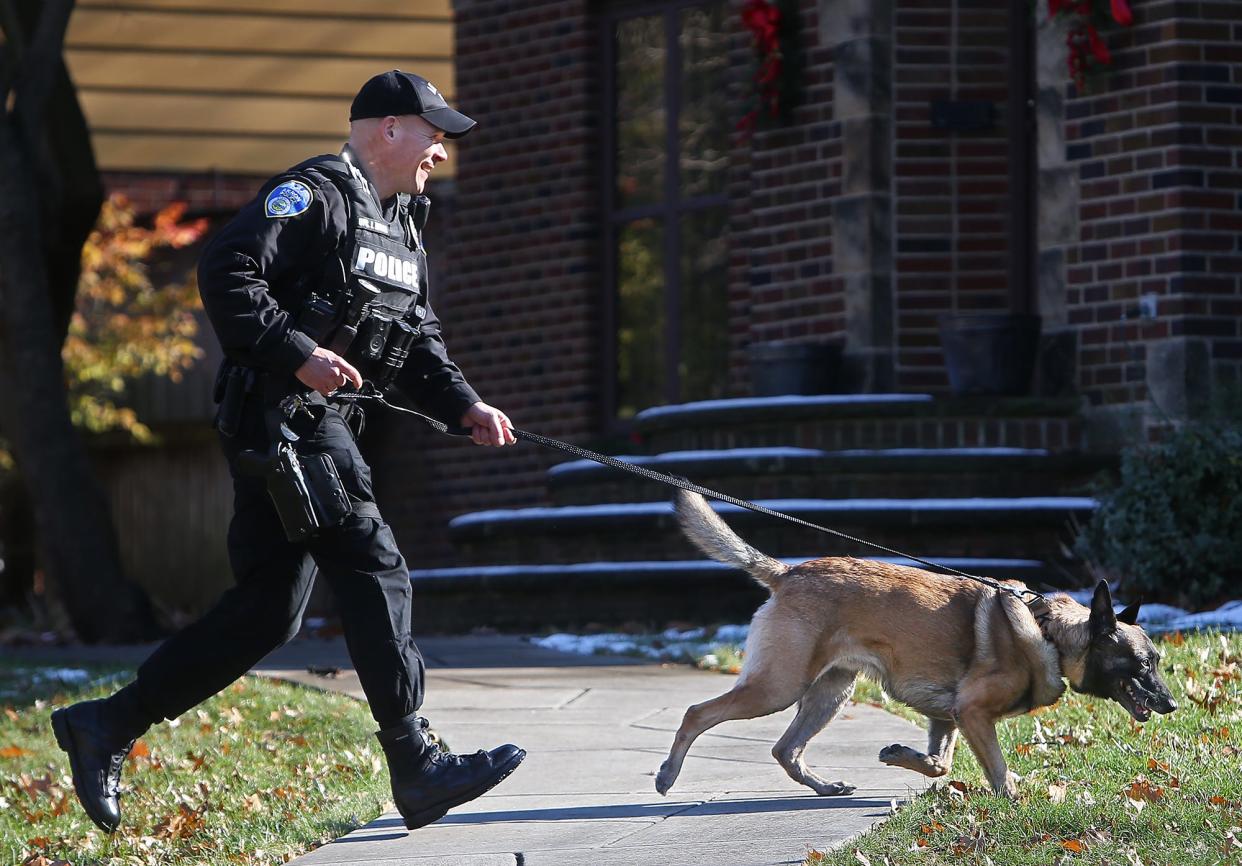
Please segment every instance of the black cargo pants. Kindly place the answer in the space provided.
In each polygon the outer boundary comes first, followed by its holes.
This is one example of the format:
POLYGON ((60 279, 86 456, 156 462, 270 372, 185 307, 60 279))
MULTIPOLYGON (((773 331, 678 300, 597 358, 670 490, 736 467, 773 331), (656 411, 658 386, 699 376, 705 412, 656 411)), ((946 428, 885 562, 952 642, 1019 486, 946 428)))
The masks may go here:
POLYGON ((288 542, 262 478, 239 474, 236 455, 246 449, 268 450, 268 438, 260 399, 249 396, 236 437, 220 436, 233 479, 235 507, 228 534, 228 551, 236 582, 203 617, 168 639, 138 668, 137 683, 143 705, 170 720, 225 688, 270 652, 297 635, 317 571, 329 581, 342 622, 347 647, 377 723, 383 730, 414 714, 423 700, 424 662, 410 634, 411 592, 408 570, 389 528, 375 510, 370 470, 358 451, 354 436, 337 409, 329 404, 321 420, 295 444, 300 454, 327 453, 333 458, 347 493, 372 516, 349 515, 341 525, 323 531, 305 543, 288 542))

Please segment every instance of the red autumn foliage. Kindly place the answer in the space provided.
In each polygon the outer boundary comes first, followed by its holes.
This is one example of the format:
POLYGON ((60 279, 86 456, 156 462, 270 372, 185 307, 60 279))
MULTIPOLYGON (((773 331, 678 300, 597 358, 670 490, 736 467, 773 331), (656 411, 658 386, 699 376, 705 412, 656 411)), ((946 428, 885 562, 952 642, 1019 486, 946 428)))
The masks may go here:
POLYGON ((737 129, 750 133, 764 109, 771 117, 777 117, 780 112, 781 77, 784 69, 780 40, 781 12, 777 5, 769 0, 747 0, 741 11, 742 24, 750 31, 758 62, 754 77, 759 100, 759 107, 751 110, 738 121, 737 129))
POLYGON ((1107 14, 1103 9, 1103 0, 1048 0, 1049 17, 1063 15, 1071 19, 1067 37, 1069 52, 1067 63, 1071 76, 1080 89, 1084 86, 1086 74, 1092 66, 1107 66, 1112 64, 1112 55, 1098 25, 1106 23, 1110 20, 1123 27, 1132 26, 1133 16, 1128 0, 1110 0, 1107 14))

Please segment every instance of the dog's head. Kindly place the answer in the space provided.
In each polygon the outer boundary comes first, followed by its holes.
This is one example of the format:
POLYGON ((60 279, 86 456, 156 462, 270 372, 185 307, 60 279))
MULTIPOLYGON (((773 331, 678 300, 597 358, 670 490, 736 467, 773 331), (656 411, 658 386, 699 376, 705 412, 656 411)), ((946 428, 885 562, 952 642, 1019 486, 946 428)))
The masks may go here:
POLYGON ((1094 592, 1088 624, 1089 635, 1080 682, 1070 684, 1076 691, 1118 701, 1138 722, 1146 721, 1153 711, 1163 714, 1171 713, 1177 706, 1159 672, 1160 655, 1144 630, 1136 625, 1140 602, 1132 603, 1119 614, 1115 614, 1111 595, 1106 583, 1101 581, 1094 592))

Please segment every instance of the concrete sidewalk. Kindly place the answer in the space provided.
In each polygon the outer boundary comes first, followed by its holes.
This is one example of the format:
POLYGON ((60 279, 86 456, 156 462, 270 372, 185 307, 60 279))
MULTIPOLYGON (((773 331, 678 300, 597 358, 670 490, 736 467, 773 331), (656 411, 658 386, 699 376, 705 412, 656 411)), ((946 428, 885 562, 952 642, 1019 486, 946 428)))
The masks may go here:
MULTIPOLYGON (((849 706, 808 749, 808 762, 829 779, 845 778, 859 787, 851 797, 821 798, 789 779, 769 752, 793 716, 793 709, 759 720, 726 722, 701 737, 692 748, 677 783, 666 798, 654 792, 654 778, 687 706, 728 690, 735 678, 677 666, 564 655, 507 637, 419 640, 429 668, 425 714, 454 751, 465 752, 513 741, 529 752, 516 773, 483 797, 458 808, 435 824, 407 834, 395 811, 293 863, 297 864, 483 866, 746 866, 802 862, 810 847, 823 850, 862 832, 888 814, 891 800, 925 788, 925 778, 877 763, 878 750, 895 741, 922 747, 925 735, 911 724, 870 706, 849 706)), ((327 680, 301 669, 274 672, 286 678, 362 695, 352 671, 327 680)))
MULTIPOLYGON (((822 851, 864 831, 889 813, 890 802, 926 788, 924 777, 877 763, 877 751, 895 741, 922 748, 925 735, 911 724, 870 706, 850 705, 808 748, 808 764, 829 780, 843 778, 858 786, 852 796, 823 798, 790 780, 769 752, 793 716, 794 709, 756 720, 726 722, 699 738, 691 749, 678 781, 666 798, 655 793, 654 778, 687 706, 728 690, 734 677, 617 658, 574 656, 541 649, 515 637, 420 638, 428 669, 427 699, 422 711, 455 752, 469 752, 511 741, 528 750, 523 766, 491 792, 452 811, 436 824, 407 833, 395 811, 293 862, 301 866, 415 866, 697 866, 764 866, 802 862, 811 847, 822 851)), ((363 697, 341 641, 299 640, 274 653, 256 669, 262 673, 363 697)), ((23 650, 26 658, 61 662, 82 658, 80 650, 23 650)), ((122 648, 98 655, 130 663, 140 661, 151 648, 122 648)))

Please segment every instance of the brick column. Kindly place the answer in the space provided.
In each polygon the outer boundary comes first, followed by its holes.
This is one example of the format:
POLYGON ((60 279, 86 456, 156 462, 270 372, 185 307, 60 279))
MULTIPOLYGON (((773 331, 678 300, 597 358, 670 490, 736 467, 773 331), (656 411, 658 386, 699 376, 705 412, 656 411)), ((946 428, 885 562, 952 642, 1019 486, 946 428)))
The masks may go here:
MULTIPOLYGON (((1108 38, 1114 61, 1082 94, 1066 82, 1064 158, 1050 151, 1058 148, 1054 131, 1047 151, 1049 178, 1057 178, 1069 200, 1075 174, 1079 196, 1074 215, 1068 202, 1057 207, 1050 241, 1064 243, 1065 321, 1078 334, 1078 386, 1095 408, 1098 432, 1118 434, 1171 415, 1184 416, 1209 397, 1215 383, 1239 381, 1242 363, 1242 257, 1239 253, 1239 196, 1242 191, 1242 27, 1235 3, 1135 3, 1133 27, 1113 30, 1108 38)), ((1052 243, 1045 252, 1049 283, 1059 278, 1052 243)), ((1055 88, 1055 70, 1049 70, 1049 89, 1055 88)))
POLYGON ((845 299, 846 359, 857 368, 861 392, 892 390, 894 383, 893 219, 892 182, 892 67, 893 33, 892 4, 857 0, 821 0, 819 11, 819 42, 832 49, 835 62, 833 103, 842 138, 842 193, 833 199, 831 215, 835 273, 840 277, 845 299))
POLYGON ((1042 318, 1041 347, 1036 385, 1037 391, 1048 396, 1074 392, 1077 384, 1078 332, 1069 322, 1065 260, 1068 249, 1077 242, 1079 228, 1078 217, 1079 195, 1078 169, 1067 157, 1065 137, 1065 80, 1067 65, 1066 28, 1062 22, 1049 20, 1042 5, 1037 11, 1036 41, 1037 217, 1037 309, 1042 318))

